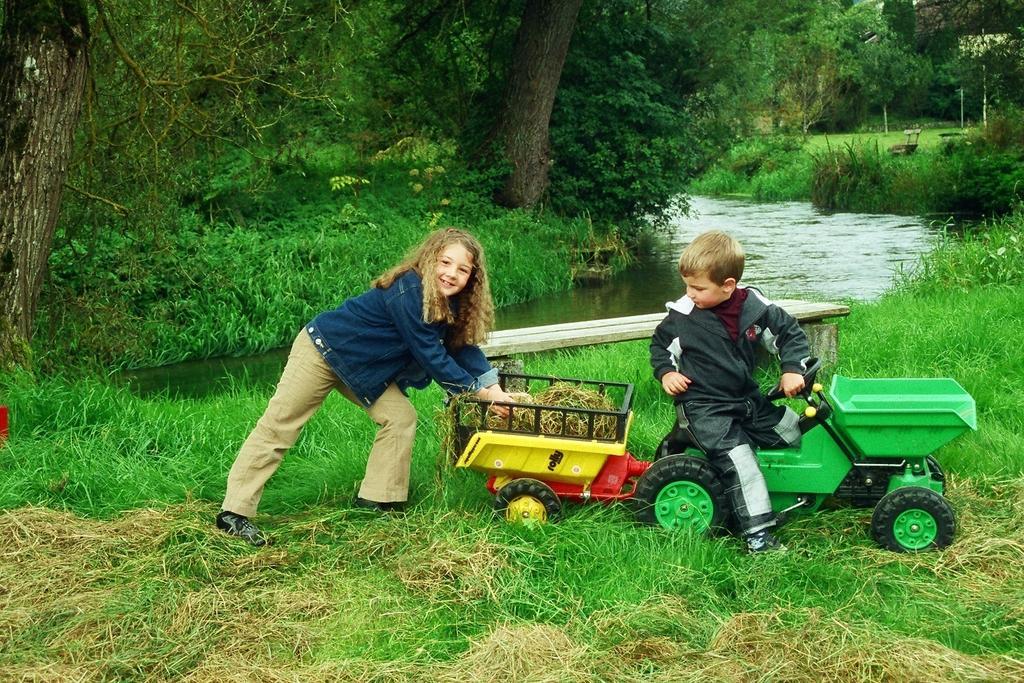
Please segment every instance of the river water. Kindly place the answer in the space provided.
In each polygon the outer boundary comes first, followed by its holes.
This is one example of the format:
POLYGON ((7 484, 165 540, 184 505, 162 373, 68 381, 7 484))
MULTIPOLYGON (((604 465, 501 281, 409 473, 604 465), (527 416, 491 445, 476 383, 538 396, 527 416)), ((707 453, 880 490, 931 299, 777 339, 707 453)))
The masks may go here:
POLYGON ((935 230, 921 217, 881 214, 823 213, 804 201, 766 204, 736 199, 692 197, 689 214, 674 216, 663 244, 641 257, 634 267, 600 285, 587 287, 500 309, 496 327, 503 329, 663 311, 665 302, 680 297, 683 287, 675 264, 681 251, 697 234, 714 229, 726 231, 741 242, 747 255, 743 283, 757 286, 771 298, 795 298, 827 302, 875 299, 891 285, 895 272, 914 268, 920 257, 935 244, 935 230))
MULTIPOLYGON (((648 253, 641 255, 631 269, 599 285, 578 288, 498 310, 496 328, 504 329, 665 311, 664 303, 682 295, 682 284, 675 265, 680 252, 694 236, 716 228, 730 233, 742 243, 747 255, 743 283, 759 286, 769 298, 796 298, 826 302, 875 299, 889 287, 898 270, 912 268, 935 243, 935 230, 922 218, 881 214, 824 213, 803 202, 763 204, 735 199, 692 197, 688 214, 673 217, 664 240, 648 253)), ((116 378, 144 394, 165 390, 177 396, 198 396, 223 389, 242 376, 264 383, 275 382, 287 357, 285 348, 251 357, 214 359, 126 373, 116 378)))

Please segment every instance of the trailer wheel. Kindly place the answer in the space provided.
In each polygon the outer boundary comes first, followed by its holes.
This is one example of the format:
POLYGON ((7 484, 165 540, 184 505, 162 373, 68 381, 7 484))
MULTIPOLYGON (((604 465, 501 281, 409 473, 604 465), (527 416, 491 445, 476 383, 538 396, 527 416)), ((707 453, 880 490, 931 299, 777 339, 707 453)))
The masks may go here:
POLYGON ((874 540, 884 548, 897 552, 916 552, 929 549, 941 549, 951 544, 955 531, 955 518, 952 508, 946 499, 931 489, 920 487, 903 487, 886 494, 879 502, 872 515, 871 530, 874 540))
POLYGON ((713 467, 705 460, 698 457, 682 455, 671 455, 658 460, 639 478, 634 494, 636 505, 636 518, 641 524, 658 525, 671 530, 688 530, 701 534, 708 534, 720 531, 726 517, 726 499, 723 486, 713 467))
POLYGON ((542 523, 557 518, 561 510, 561 502, 550 486, 538 480, 529 478, 519 478, 510 482, 497 491, 495 498, 495 512, 510 522, 522 522, 533 521, 542 523))

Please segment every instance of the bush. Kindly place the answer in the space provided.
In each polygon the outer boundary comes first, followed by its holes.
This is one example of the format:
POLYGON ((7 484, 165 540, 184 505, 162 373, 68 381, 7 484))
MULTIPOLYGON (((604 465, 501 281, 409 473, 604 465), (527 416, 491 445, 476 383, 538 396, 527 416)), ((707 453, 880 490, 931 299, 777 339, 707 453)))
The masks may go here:
POLYGON ((772 172, 789 165, 792 156, 802 149, 803 141, 798 138, 789 136, 771 136, 767 137, 755 137, 740 143, 731 149, 721 163, 722 166, 735 173, 750 179, 762 172, 772 172))
POLYGON ((837 210, 910 214, 924 213, 943 208, 949 184, 949 165, 943 155, 921 151, 909 156, 893 156, 876 145, 860 145, 847 143, 838 149, 829 148, 812 154, 811 200, 816 206, 828 210, 837 210))
POLYGON ((786 201, 806 199, 809 193, 810 158, 801 151, 804 142, 799 138, 790 136, 767 136, 749 138, 735 145, 710 169, 690 184, 689 189, 696 194, 744 194, 761 201, 786 201))
POLYGON ((550 130, 551 141, 555 156, 551 172, 550 202, 555 209, 570 215, 588 214, 597 225, 628 222, 636 233, 639 220, 660 220, 673 208, 701 154, 694 120, 676 83, 678 66, 661 68, 667 54, 679 55, 678 38, 659 31, 639 15, 632 15, 629 3, 615 2, 594 4, 581 19, 561 79, 550 130))
POLYGON ((722 167, 716 165, 690 183, 688 190, 696 195, 709 195, 750 194, 750 180, 746 177, 722 167))
POLYGON ((1005 213, 1024 198, 1024 148, 1001 150, 983 140, 958 146, 949 158, 951 169, 951 182, 945 199, 949 210, 955 212, 991 216, 1005 213))
POLYGON ((1019 150, 1024 149, 1024 110, 1011 107, 992 116, 989 121, 987 126, 981 130, 980 137, 989 146, 998 150, 1019 150))

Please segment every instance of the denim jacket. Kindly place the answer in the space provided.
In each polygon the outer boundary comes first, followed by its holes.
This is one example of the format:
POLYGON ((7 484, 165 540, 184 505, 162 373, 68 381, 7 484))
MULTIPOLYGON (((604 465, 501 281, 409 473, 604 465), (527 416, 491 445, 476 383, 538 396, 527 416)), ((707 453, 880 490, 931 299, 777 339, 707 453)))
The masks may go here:
POLYGON ((434 380, 449 393, 473 392, 497 382, 498 375, 477 346, 468 345, 451 352, 443 343, 449 325, 442 323, 426 323, 422 316, 423 291, 421 277, 411 270, 399 276, 387 289, 372 288, 363 294, 344 301, 338 308, 320 314, 304 326, 312 341, 330 367, 367 408, 379 398, 389 384, 396 382, 404 394, 410 386, 421 390, 434 380))

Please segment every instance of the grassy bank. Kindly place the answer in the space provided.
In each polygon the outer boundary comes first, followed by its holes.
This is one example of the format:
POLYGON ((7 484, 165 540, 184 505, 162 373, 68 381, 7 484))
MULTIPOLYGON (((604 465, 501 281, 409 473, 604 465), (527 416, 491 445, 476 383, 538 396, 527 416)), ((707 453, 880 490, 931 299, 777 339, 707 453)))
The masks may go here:
MULTIPOLYGON (((1018 350, 1024 344, 1019 281, 1004 276, 1021 263, 1022 219, 998 222, 965 249, 951 242, 929 261, 925 281, 908 282, 875 304, 857 304, 842 325, 840 372, 855 376, 953 376, 978 402, 979 428, 938 451, 960 527, 954 544, 942 552, 908 556, 878 550, 866 534, 870 511, 837 508, 794 520, 779 531, 791 552, 773 557, 747 557, 735 539, 699 540, 633 525, 626 506, 571 506, 563 522, 538 528, 513 527, 494 521, 480 474, 442 467, 434 412, 441 407, 436 390, 414 394, 422 419, 414 458, 412 508, 405 517, 377 520, 349 507, 373 432, 363 414, 343 400, 331 396, 272 481, 257 520, 276 540, 271 548, 254 550, 214 531, 212 522, 236 448, 263 408, 271 387, 239 385, 231 392, 199 400, 142 399, 99 383, 4 377, 0 390, 14 417, 0 476, 0 668, 9 679, 87 680, 450 681, 1017 680, 1024 676, 1024 461, 1017 457, 1024 420, 1024 372, 1018 350)), ((526 358, 532 372, 632 381, 637 387, 630 450, 649 455, 671 421, 671 407, 649 375, 646 344, 639 342, 526 358)))
POLYGON ((489 195, 493 181, 458 165, 444 149, 415 141, 368 160, 353 159, 351 149, 321 147, 296 150, 288 162, 268 170, 242 159, 212 186, 181 200, 182 205, 164 217, 169 225, 141 236, 126 236, 117 225, 97 226, 88 245, 62 231, 50 260, 50 277, 40 307, 34 349, 38 366, 50 372, 87 367, 104 371, 151 367, 185 360, 251 354, 288 344, 303 323, 362 290, 432 229, 452 224, 472 231, 485 246, 497 306, 516 303, 572 287, 573 267, 585 259, 587 250, 601 244, 620 246, 607 226, 596 229, 586 220, 561 218, 549 212, 508 211, 494 205, 489 195))
POLYGON ((824 210, 910 214, 997 215, 1009 212, 1022 197, 1020 187, 1024 177, 1020 161, 1024 158, 1024 123, 1016 113, 991 122, 987 129, 923 128, 915 154, 894 156, 889 150, 892 145, 907 142, 903 132, 817 135, 805 137, 759 137, 741 141, 690 185, 690 191, 699 195, 741 195, 764 201, 810 201, 824 210))
POLYGON ((740 195, 763 201, 814 201, 829 209, 918 214, 939 211, 943 207, 942 192, 948 192, 945 181, 934 178, 936 164, 942 164, 948 146, 956 143, 940 136, 941 132, 958 133, 952 129, 927 129, 922 132, 917 153, 907 156, 894 156, 889 153, 889 146, 906 141, 902 133, 882 133, 813 135, 807 137, 751 139, 734 147, 712 168, 691 184, 690 191, 699 195, 740 195), (833 183, 857 183, 857 187, 835 187, 830 195, 819 186, 824 178, 834 178, 833 183))

